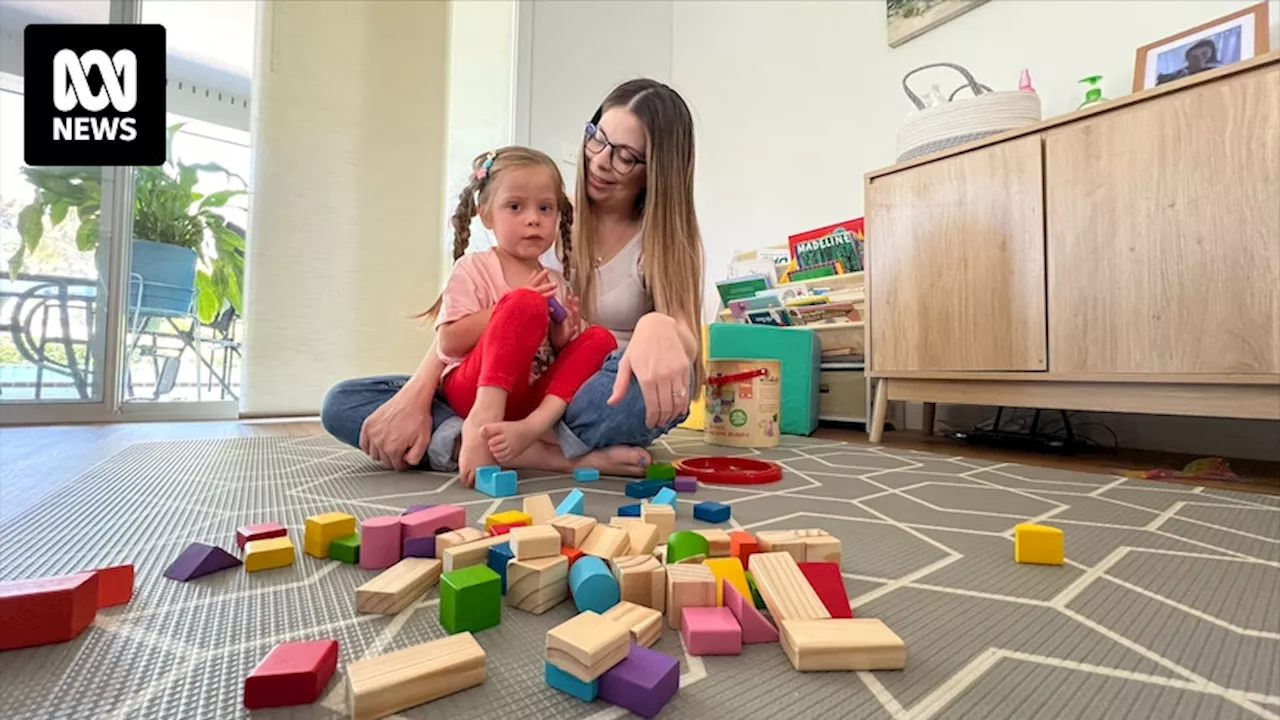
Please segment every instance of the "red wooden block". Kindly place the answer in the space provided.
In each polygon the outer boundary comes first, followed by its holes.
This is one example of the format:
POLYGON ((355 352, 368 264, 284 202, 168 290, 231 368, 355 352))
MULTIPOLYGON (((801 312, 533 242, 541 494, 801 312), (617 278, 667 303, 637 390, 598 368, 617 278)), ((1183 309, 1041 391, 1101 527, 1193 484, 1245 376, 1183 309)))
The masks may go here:
POLYGON ((236 535, 236 542, 239 548, 243 550, 247 542, 278 537, 287 536, 287 527, 274 522, 265 522, 254 524, 246 525, 238 529, 236 535))
POLYGON ((93 621, 98 607, 99 579, 97 573, 82 573, 74 575, 0 582, 0 650, 29 647, 65 641, 75 638, 93 621))
POLYGON ((815 562, 811 563, 797 563, 802 573, 816 592, 821 601, 833 618, 853 618, 839 565, 832 563, 815 562))
POLYGON ((490 529, 489 535, 492 536, 504 535, 509 534, 511 528, 528 526, 527 523, 521 522, 516 523, 506 524, 495 524, 490 529))
POLYGON ((244 681, 244 706, 250 709, 310 704, 319 699, 335 670, 338 657, 338 643, 334 640, 287 642, 276 646, 257 666, 244 681))
POLYGON ((741 562, 744 569, 749 569, 749 556, 760 551, 758 542, 751 533, 744 531, 734 531, 729 534, 730 540, 730 555, 738 558, 741 562))
POLYGON ((560 554, 561 554, 568 558, 569 566, 571 568, 573 564, 584 554, 580 549, 566 546, 561 546, 560 554))
POLYGON ((98 579, 98 590, 97 609, 101 609, 128 603, 131 599, 134 591, 135 570, 132 564, 115 566, 96 569, 88 572, 96 575, 98 579))

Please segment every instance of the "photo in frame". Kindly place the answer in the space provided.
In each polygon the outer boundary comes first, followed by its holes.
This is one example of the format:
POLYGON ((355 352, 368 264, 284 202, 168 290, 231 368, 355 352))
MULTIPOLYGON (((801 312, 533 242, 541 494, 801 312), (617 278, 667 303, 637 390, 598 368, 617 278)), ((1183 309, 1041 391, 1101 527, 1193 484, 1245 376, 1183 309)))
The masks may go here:
POLYGON ((1203 72, 1253 58, 1269 51, 1269 23, 1267 2, 1262 2, 1139 48, 1136 55, 1133 90, 1137 92, 1203 72))

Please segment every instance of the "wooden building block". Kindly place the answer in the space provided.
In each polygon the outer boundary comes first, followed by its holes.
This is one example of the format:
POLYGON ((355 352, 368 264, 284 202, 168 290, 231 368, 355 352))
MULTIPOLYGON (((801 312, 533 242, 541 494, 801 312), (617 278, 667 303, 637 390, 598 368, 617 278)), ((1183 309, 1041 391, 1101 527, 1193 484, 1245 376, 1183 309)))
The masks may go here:
POLYGON ((555 508, 548 494, 539 494, 523 498, 522 508, 525 513, 530 516, 534 525, 544 525, 555 517, 555 508))
POLYGON ((435 536, 435 557, 442 558, 444 551, 452 547, 465 544, 483 539, 487 536, 485 532, 473 527, 463 527, 456 530, 442 533, 435 536))
POLYGON ((568 559, 570 568, 580 558, 584 556, 580 549, 566 546, 561 546, 560 550, 560 554, 568 559))
POLYGON ((617 510, 618 517, 633 518, 640 519, 642 505, 639 503, 632 503, 619 506, 617 510))
POLYGON ((507 541, 507 536, 495 536, 485 537, 469 542, 449 547, 442 551, 439 549, 441 536, 437 537, 437 556, 443 560, 443 572, 447 573, 456 570, 487 563, 489 549, 495 546, 507 541))
POLYGON ((560 557, 559 552, 561 545, 561 535, 555 528, 546 525, 514 527, 508 537, 514 559, 521 560, 554 557, 560 557))
POLYGON ((507 564, 507 605, 534 614, 541 614, 568 598, 569 589, 568 577, 569 571, 569 560, 558 553, 554 556, 522 560, 513 560, 507 564))
POLYGON ((68 641, 79 635, 96 617, 99 599, 99 578, 94 572, 71 575, 0 582, 0 651, 68 641))
POLYGON ((597 524, 596 518, 573 514, 556 516, 548 524, 559 532, 561 536, 561 545, 573 548, 580 548, 597 524))
POLYGON ((805 556, 805 548, 806 542, 805 538, 796 535, 793 530, 763 530, 756 533, 760 553, 776 553, 781 552, 789 554, 797 563, 806 561, 805 556))
POLYGON ((731 540, 729 532, 723 529, 717 528, 712 529, 698 529, 693 531, 707 539, 708 543, 708 558, 728 557, 731 555, 731 540))
POLYGON ((706 501, 695 504, 693 511, 694 519, 712 523, 720 523, 727 522, 731 516, 731 508, 725 504, 713 501, 706 501))
POLYGON ((221 548, 201 543, 191 543, 165 571, 165 577, 184 582, 206 575, 241 565, 240 560, 221 548))
POLYGON ((592 611, 603 614, 620 600, 620 585, 605 561, 595 556, 584 555, 569 569, 569 586, 575 605, 579 611, 592 611))
POLYGON ((245 679, 243 705, 249 709, 292 706, 309 704, 318 700, 336 670, 339 648, 336 640, 327 639, 312 641, 284 642, 273 648, 245 679))
POLYGON ((395 564, 402 558, 402 524, 400 516, 377 516, 365 520, 361 523, 359 563, 362 568, 372 570, 382 570, 395 564))
POLYGON ((644 522, 638 517, 613 517, 610 522, 610 526, 624 530, 628 533, 629 545, 629 554, 635 555, 652 553, 658 542, 658 527, 644 522))
POLYGON ((287 528, 279 523, 271 522, 244 525, 236 531, 236 544, 241 550, 250 541, 284 536, 288 534, 287 528))
POLYGON ((586 554, 599 557, 606 560, 627 554, 629 550, 629 536, 627 532, 610 526, 597 524, 579 548, 586 554))
POLYGON ((501 619, 501 582, 498 574, 486 565, 475 565, 444 573, 441 578, 439 613, 441 625, 452 634, 462 632, 476 632, 498 625, 501 619))
POLYGON ((510 526, 523 525, 532 525, 532 517, 528 514, 522 511, 514 510, 509 510, 488 515, 485 520, 485 530, 487 534, 496 525, 506 525, 510 526))
POLYGON ((438 535, 448 531, 459 530, 467 527, 466 513, 464 507, 453 505, 437 505, 401 516, 402 530, 402 538, 428 537, 438 535))
POLYGON ((652 498, 651 503, 656 504, 665 504, 675 508, 677 501, 676 491, 670 487, 662 487, 652 498))
POLYGON ((654 525, 658 528, 658 544, 665 544, 668 538, 675 530, 675 520, 676 514, 674 508, 666 505, 657 505, 647 504, 641 507, 641 517, 644 522, 654 525))
POLYGON ((632 642, 643 647, 651 647, 661 637, 663 614, 660 610, 630 602, 624 600, 619 602, 603 614, 604 617, 619 623, 628 628, 630 633, 632 642))
MULTIPOLYGON (((263 540, 251 541, 245 545, 244 564, 246 572, 253 572, 289 566, 294 564, 295 554, 295 549, 289 537, 284 536, 263 540)), ((326 541, 323 546, 327 557, 329 543, 326 541)))
POLYGON ((488 529, 488 534, 492 536, 507 535, 514 527, 525 527, 529 526, 522 523, 510 524, 497 523, 488 529))
POLYGON ((360 534, 352 534, 341 538, 337 538, 330 543, 329 557, 338 561, 350 564, 358 564, 360 556, 360 534))
POLYGON ((592 611, 584 611, 548 631, 546 641, 546 660, 557 667, 584 682, 592 682, 627 657, 630 647, 630 631, 626 626, 592 611))
POLYGON ((760 552, 787 552, 798 562, 830 562, 838 565, 841 561, 841 544, 838 538, 831 536, 824 530, 815 528, 805 529, 762 531, 757 533, 760 552))
POLYGON ((806 538, 805 552, 806 562, 815 563, 830 563, 840 566, 842 559, 842 545, 839 539, 824 532, 822 534, 811 536, 806 538))
POLYGON ((1015 562, 1031 564, 1062 565, 1064 561, 1064 532, 1058 528, 1027 523, 1015 525, 1014 535, 1015 539, 1015 562))
POLYGON ((708 558, 702 562, 705 566, 711 569, 716 578, 716 586, 717 592, 716 605, 720 606, 724 604, 723 600, 722 581, 731 583, 743 594, 749 596, 750 589, 746 581, 745 572, 739 559, 731 557, 723 557, 721 558, 708 558))
POLYGON ((752 555, 752 573, 758 589, 775 622, 786 620, 806 620, 829 619, 830 615, 818 596, 803 575, 793 557, 785 552, 769 552, 752 555))
POLYGON ((304 550, 307 554, 323 559, 328 557, 329 544, 332 540, 349 535, 356 532, 356 518, 350 514, 339 512, 330 512, 309 517, 305 521, 304 550))
POLYGON ((613 571, 620 587, 620 599, 654 609, 660 612, 665 609, 666 582, 666 570, 662 563, 649 554, 619 557, 613 560, 613 571))
POLYGON ((570 514, 583 515, 585 508, 585 495, 579 490, 575 488, 568 492, 565 497, 557 506, 555 510, 557 516, 570 514))
POLYGON ((355 590, 355 604, 357 612, 394 615, 418 600, 440 580, 443 565, 440 560, 429 558, 404 558, 355 590))
POLYGON ((347 688, 347 707, 353 720, 374 720, 480 685, 486 678, 486 656, 483 649, 470 633, 460 633, 449 637, 410 647, 387 654, 350 663, 346 666, 347 688))
POLYGON ((673 481, 676 476, 676 471, 672 464, 665 462, 650 463, 646 468, 646 479, 651 480, 673 481))
POLYGON ((666 618, 670 627, 677 630, 681 628, 681 612, 686 607, 714 607, 716 603, 716 579, 710 568, 700 564, 679 564, 667 566, 666 618))
POLYGON ((682 610, 681 633, 686 650, 691 655, 737 655, 741 653, 742 645, 742 630, 736 619, 730 610, 724 607, 686 607, 682 610))
POLYGON ((730 556, 738 558, 745 569, 749 568, 749 557, 753 554, 759 551, 759 544, 755 537, 750 533, 746 531, 735 531, 730 533, 730 556))
POLYGON ((809 563, 798 563, 800 570, 816 593, 832 618, 852 618, 853 616, 840 568, 838 564, 821 562, 809 563))
POLYGON ((681 563, 686 561, 700 563, 709 555, 709 544, 704 536, 692 531, 677 531, 668 536, 666 546, 666 563, 671 564, 681 563))
POLYGON ((131 563, 117 566, 106 567, 88 571, 96 575, 98 579, 98 594, 97 609, 101 609, 128 603, 132 598, 134 590, 135 569, 131 563))
POLYGON ((726 580, 722 580, 721 584, 723 594, 724 604, 736 618, 742 630, 742 642, 746 644, 778 642, 779 637, 778 631, 751 602, 748 596, 742 595, 735 586, 726 580))
POLYGON ((659 715, 667 702, 675 695, 679 688, 680 662, 675 658, 642 646, 632 646, 627 657, 604 674, 598 679, 598 691, 600 699, 645 718, 653 718, 659 715))
POLYGON ((585 702, 593 702, 598 696, 599 679, 588 682, 582 681, 549 662, 544 660, 544 679, 548 686, 577 698, 585 702))
POLYGON ((797 671, 825 671, 842 670, 855 671, 900 670, 906 666, 906 650, 904 641, 878 619, 783 620, 779 622, 782 649, 797 671))

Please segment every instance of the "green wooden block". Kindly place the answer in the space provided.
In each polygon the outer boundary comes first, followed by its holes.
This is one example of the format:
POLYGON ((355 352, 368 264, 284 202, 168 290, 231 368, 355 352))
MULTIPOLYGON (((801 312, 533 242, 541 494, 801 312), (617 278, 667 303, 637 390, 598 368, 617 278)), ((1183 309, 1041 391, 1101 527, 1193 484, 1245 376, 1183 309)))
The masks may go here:
POLYGON ((360 539, 358 534, 354 533, 334 540, 330 543, 329 550, 329 558, 350 564, 355 564, 359 562, 360 544, 360 539))
MULTIPOLYGON (((709 359, 775 359, 781 361, 781 376, 780 431, 785 434, 808 435, 817 430, 820 394, 821 341, 813 330, 802 328, 781 328, 762 325, 731 323, 714 323, 709 326, 709 359)), ((847 415, 860 416, 864 408, 847 408, 847 415)))
POLYGON ((476 632, 498 625, 501 619, 502 587, 501 577, 486 565, 476 565, 443 574, 440 581, 440 623, 451 634, 467 631, 476 632))
POLYGON ((648 464, 646 468, 646 478, 649 480, 674 480, 676 473, 675 469, 670 463, 662 462, 648 464))
POLYGON ((669 536, 666 543, 667 563, 674 564, 684 559, 698 555, 702 555, 704 559, 710 557, 708 540, 700 534, 690 531, 676 531, 669 536))
POLYGON ((751 573, 748 570, 745 574, 748 585, 751 592, 753 602, 756 608, 760 610, 765 610, 766 606, 761 596, 751 573))

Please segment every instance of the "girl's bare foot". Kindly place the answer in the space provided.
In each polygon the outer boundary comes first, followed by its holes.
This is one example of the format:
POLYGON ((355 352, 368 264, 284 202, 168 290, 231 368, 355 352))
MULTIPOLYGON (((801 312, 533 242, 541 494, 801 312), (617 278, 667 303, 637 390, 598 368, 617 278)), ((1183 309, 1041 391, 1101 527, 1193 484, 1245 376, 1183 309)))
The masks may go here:
POLYGON ((473 487, 475 479, 475 472, 477 468, 488 465, 494 465, 498 462, 490 451, 482 434, 482 429, 487 422, 473 414, 464 420, 461 438, 461 447, 458 453, 459 474, 462 484, 467 487, 473 487))
POLYGON ((637 447, 620 445, 593 451, 575 460, 574 466, 594 468, 607 475, 641 477, 645 476, 645 469, 650 461, 650 457, 646 450, 637 447))
POLYGON ((523 454, 543 433, 527 419, 516 421, 506 421, 488 424, 481 428, 481 435, 486 442, 489 450, 498 461, 505 463, 523 454))

